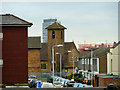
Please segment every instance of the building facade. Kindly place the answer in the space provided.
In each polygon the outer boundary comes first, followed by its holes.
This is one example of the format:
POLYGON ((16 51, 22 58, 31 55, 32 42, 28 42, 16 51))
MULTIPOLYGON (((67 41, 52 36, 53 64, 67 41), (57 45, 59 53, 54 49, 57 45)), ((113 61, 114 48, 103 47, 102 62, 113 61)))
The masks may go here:
POLYGON ((45 28, 47 27, 53 23, 57 21, 57 19, 44 19, 42 25, 42 37, 43 43, 48 42, 48 30, 45 28))
POLYGON ((20 18, 10 14, 3 14, 5 15, 0 15, 0 18, 2 18, 2 22, 0 24, 0 28, 2 28, 3 37, 2 44, 2 57, 3 61, 2 76, 2 83, 14 83, 12 84, 17 83, 27 83, 28 81, 28 27, 29 27, 33 24, 31 23, 30 23, 20 18))
POLYGON ((110 51, 107 55, 107 74, 120 75, 120 64, 119 66, 120 60, 120 41, 112 48, 110 48, 110 51))
POLYGON ((71 73, 73 73, 73 52, 72 52, 74 49, 74 60, 75 58, 74 68, 77 67, 78 67, 78 63, 79 53, 74 43, 75 42, 64 42, 65 34, 65 30, 66 28, 57 22, 56 22, 52 24, 45 29, 48 29, 48 42, 46 43, 42 43, 42 47, 40 51, 41 60, 40 60, 43 65, 46 68, 41 68, 41 72, 49 72, 53 71, 52 65, 53 67, 52 59, 53 55, 52 54, 52 48, 54 48, 54 58, 55 64, 54 62, 55 68, 55 72, 60 72, 60 55, 55 54, 57 53, 61 53, 61 59, 62 65, 61 63, 62 71, 62 72, 66 72, 64 71, 66 70, 71 73), (64 45, 61 47, 57 47, 57 45, 64 45), (71 51, 71 53, 68 53, 68 51, 71 51))
POLYGON ((81 57, 79 63, 79 64, 80 73, 81 71, 86 80, 90 80, 91 78, 91 74, 95 75, 102 74, 107 74, 107 53, 109 52, 109 48, 102 48, 98 49, 94 50, 94 51, 87 54, 81 57), (91 57, 91 55, 92 56, 92 60, 91 57), (90 54, 92 53, 92 55, 90 54))
POLYGON ((40 61, 40 56, 41 42, 41 38, 39 37, 29 37, 28 40, 28 73, 35 73, 40 72, 41 68, 40 70, 41 67, 40 64, 41 66, 40 61))

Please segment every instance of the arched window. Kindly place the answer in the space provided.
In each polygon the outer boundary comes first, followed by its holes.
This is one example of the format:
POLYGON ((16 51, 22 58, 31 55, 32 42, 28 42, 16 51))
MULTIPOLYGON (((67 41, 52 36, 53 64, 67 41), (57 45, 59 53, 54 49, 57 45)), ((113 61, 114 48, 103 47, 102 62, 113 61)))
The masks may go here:
POLYGON ((55 31, 52 31, 52 37, 54 40, 55 36, 55 31))

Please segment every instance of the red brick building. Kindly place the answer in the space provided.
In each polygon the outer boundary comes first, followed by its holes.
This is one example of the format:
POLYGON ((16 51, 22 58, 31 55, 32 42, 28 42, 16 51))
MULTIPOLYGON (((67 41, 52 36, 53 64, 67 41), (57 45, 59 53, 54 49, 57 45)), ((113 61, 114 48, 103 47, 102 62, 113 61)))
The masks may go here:
POLYGON ((3 38, 2 43, 2 57, 3 61, 2 76, 2 83, 27 83, 28 77, 28 27, 29 27, 33 24, 31 23, 30 23, 20 18, 10 14, 6 14, 4 15, 0 15, 0 18, 2 18, 2 23, 0 23, 0 28, 2 27, 3 38))

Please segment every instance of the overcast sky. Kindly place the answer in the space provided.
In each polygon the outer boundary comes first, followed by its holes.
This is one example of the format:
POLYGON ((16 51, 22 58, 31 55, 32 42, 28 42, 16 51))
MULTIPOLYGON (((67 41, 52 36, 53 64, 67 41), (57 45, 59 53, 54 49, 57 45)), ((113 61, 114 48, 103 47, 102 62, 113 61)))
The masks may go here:
POLYGON ((19 17, 33 23, 33 26, 29 28, 29 32, 28 35, 31 36, 42 36, 42 25, 43 19, 56 18, 60 21, 62 22, 60 23, 68 29, 66 30, 65 31, 65 41, 69 42, 74 40, 76 44, 80 43, 84 43, 84 39, 86 42, 87 43, 106 43, 107 40, 108 44, 110 42, 118 41, 118 3, 116 2, 3 2, 2 5, 2 13, 9 13, 19 17))

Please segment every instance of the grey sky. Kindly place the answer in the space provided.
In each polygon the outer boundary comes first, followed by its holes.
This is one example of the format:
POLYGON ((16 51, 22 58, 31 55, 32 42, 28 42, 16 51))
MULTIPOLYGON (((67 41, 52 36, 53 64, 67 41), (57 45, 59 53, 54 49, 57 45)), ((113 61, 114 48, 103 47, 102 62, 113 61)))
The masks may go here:
POLYGON ((22 18, 33 23, 33 26, 29 28, 29 36, 42 36, 42 25, 43 19, 52 18, 56 18, 61 21, 62 25, 63 25, 68 28, 65 31, 66 34, 65 41, 70 41, 74 40, 77 44, 79 43, 83 43, 85 39, 86 41, 86 43, 98 43, 107 42, 113 42, 118 40, 118 3, 116 2, 49 2, 24 2, 20 3, 10 2, 5 2, 7 3, 2 3, 2 13, 10 13, 22 18))

